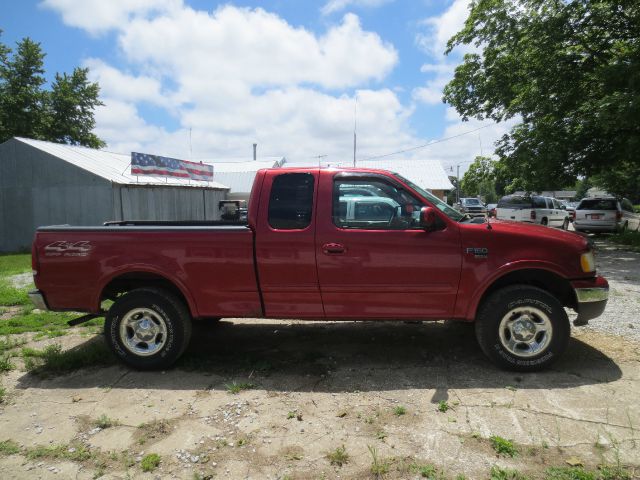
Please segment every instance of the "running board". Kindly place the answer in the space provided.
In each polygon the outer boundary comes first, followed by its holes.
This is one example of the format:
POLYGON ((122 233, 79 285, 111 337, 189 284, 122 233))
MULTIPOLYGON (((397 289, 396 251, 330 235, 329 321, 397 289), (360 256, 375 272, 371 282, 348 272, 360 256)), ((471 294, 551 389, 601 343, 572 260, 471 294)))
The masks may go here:
POLYGON ((71 320, 67 322, 67 325, 71 327, 79 325, 83 323, 85 323, 95 318, 98 318, 104 316, 104 314, 88 314, 71 320))

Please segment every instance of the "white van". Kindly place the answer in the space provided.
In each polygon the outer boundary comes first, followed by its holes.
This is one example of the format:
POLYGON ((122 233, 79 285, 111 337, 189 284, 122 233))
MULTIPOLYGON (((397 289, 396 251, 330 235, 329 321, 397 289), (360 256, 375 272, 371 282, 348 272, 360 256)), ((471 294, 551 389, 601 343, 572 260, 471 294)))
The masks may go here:
POLYGON ((530 196, 509 195, 502 198, 498 203, 496 210, 496 219, 511 220, 520 222, 533 223, 560 228, 567 230, 570 222, 566 208, 561 205, 557 199, 553 198, 534 195, 530 196))

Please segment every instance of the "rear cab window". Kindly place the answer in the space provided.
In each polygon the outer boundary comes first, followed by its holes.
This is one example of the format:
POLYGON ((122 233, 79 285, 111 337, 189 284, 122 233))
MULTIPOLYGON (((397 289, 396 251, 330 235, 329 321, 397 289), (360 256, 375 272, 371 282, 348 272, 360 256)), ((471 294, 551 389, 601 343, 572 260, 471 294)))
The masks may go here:
POLYGON ((283 230, 306 229, 311 223, 312 217, 314 186, 314 176, 309 173, 284 173, 275 177, 271 188, 268 211, 268 221, 270 228, 283 230))
POLYGON ((515 209, 532 208, 531 198, 527 197, 512 195, 514 196, 506 196, 500 199, 498 203, 497 208, 506 209, 515 209))

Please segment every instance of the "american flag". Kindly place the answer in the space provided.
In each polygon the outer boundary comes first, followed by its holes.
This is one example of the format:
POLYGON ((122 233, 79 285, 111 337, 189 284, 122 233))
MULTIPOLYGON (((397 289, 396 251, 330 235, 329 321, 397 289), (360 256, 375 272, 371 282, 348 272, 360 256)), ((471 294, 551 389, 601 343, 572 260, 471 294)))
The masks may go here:
POLYGON ((168 176, 198 180, 211 181, 213 178, 213 166, 200 163, 193 162, 143 153, 131 152, 131 175, 138 175, 168 176))

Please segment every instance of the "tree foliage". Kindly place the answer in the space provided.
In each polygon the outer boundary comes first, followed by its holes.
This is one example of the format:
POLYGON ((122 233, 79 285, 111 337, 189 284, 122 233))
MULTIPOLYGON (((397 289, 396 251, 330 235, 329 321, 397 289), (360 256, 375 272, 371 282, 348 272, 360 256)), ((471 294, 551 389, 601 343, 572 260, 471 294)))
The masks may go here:
POLYGON ((508 178, 528 190, 555 189, 574 182, 577 176, 596 176, 611 193, 628 194, 637 189, 640 175, 640 19, 640 2, 632 0, 473 0, 464 28, 449 40, 447 53, 457 46, 465 45, 475 48, 456 69, 453 80, 445 87, 444 98, 465 118, 492 119, 499 122, 512 118, 520 122, 498 142, 496 152, 508 178))
POLYGON ((76 68, 71 75, 65 74, 56 74, 50 90, 45 89, 44 53, 40 44, 26 38, 17 43, 15 52, 0 42, 0 142, 18 136, 64 143, 77 144, 95 148, 104 147, 105 143, 92 132, 95 126, 94 111, 97 106, 102 105, 99 99, 99 85, 88 81, 88 69, 76 68))
POLYGON ((465 195, 470 196, 480 196, 490 203, 494 201, 496 196, 496 162, 489 157, 483 156, 477 156, 474 161, 469 167, 462 178, 460 186, 465 195))

